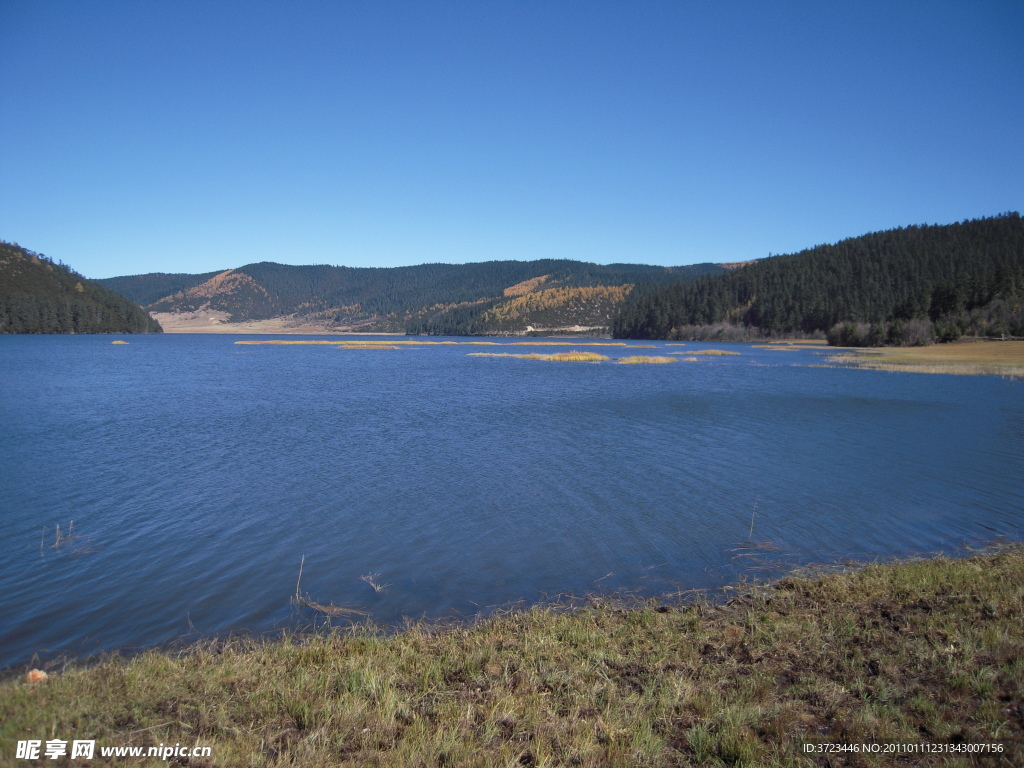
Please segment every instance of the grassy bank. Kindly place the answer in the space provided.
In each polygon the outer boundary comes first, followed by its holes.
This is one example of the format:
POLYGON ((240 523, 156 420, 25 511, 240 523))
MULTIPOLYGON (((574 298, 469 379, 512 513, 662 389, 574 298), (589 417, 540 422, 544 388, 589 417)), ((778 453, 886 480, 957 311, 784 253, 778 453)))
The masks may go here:
MULTIPOLYGON (((422 766, 971 765, 969 757, 840 752, 811 758, 803 750, 804 743, 1004 743, 1003 757, 985 764, 1019 766, 1024 758, 1024 552, 1017 550, 967 560, 933 559, 810 578, 789 577, 768 587, 738 591, 729 603, 659 601, 632 607, 600 600, 575 610, 546 606, 454 627, 415 625, 390 637, 366 628, 315 637, 219 641, 175 653, 155 651, 51 671, 47 681, 31 684, 20 677, 0 684, 0 762, 12 760, 16 739, 95 738, 99 744, 198 744, 212 747, 212 758, 180 762, 192 766, 422 766)), ((121 760, 118 764, 147 765, 146 759, 121 760)))
POLYGON ((861 368, 896 371, 972 375, 998 375, 1024 379, 1024 341, 985 341, 952 343, 921 347, 889 347, 849 350, 829 357, 830 361, 861 368))

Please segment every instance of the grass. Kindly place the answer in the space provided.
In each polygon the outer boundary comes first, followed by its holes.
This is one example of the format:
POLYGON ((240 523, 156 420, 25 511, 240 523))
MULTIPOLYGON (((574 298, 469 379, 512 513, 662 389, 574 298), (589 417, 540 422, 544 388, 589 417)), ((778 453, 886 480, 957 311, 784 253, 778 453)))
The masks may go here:
MULTIPOLYGON (((13 755, 16 739, 95 738, 99 745, 199 744, 212 747, 212 759, 190 761, 189 766, 650 766, 971 765, 969 758, 956 755, 842 753, 811 759, 803 745, 821 743, 975 744, 999 741, 1006 751, 990 765, 1017 766, 1024 760, 1024 635, 1024 552, 1017 550, 968 559, 938 559, 868 566, 863 569, 814 577, 791 576, 766 587, 737 587, 728 603, 670 600, 633 604, 595 599, 574 610, 557 604, 492 616, 473 624, 444 626, 415 623, 392 635, 368 625, 309 636, 285 635, 277 639, 227 638, 173 651, 152 650, 130 658, 114 656, 80 665, 52 665, 47 680, 31 685, 21 676, 0 683, 0 756, 13 755)), ((138 759, 132 765, 165 765, 138 759)))
POLYGON ((380 575, 376 573, 370 573, 360 577, 360 580, 368 584, 373 589, 375 593, 381 593, 386 591, 391 585, 389 584, 381 583, 379 577, 380 575))
POLYGON ((444 344, 452 344, 456 342, 444 342, 405 340, 329 340, 325 339, 309 340, 286 340, 274 339, 272 340, 243 340, 235 341, 235 345, 284 345, 295 346, 324 345, 345 347, 368 348, 374 347, 393 348, 398 345, 405 346, 428 346, 444 344))
POLYGON ((591 352, 582 352, 574 350, 569 352, 545 354, 476 353, 469 353, 469 356, 484 357, 499 357, 562 362, 602 362, 610 359, 606 356, 591 352))
POLYGON ((724 356, 727 355, 739 355, 739 352, 714 349, 708 349, 704 350, 694 350, 689 353, 695 355, 724 356))
POLYGON ((521 341, 509 343, 512 346, 593 346, 618 347, 625 347, 629 345, 624 342, 591 342, 557 341, 521 341))
POLYGON ((347 343, 347 344, 338 345, 335 347, 339 349, 356 350, 397 350, 402 348, 398 346, 389 344, 356 344, 347 343))
POLYGON ((618 364, 663 364, 676 362, 678 360, 672 357, 652 356, 629 356, 618 359, 618 364))
POLYGON ((969 375, 998 375, 1019 378, 1024 376, 1024 341, 986 341, 942 344, 924 347, 892 347, 850 350, 828 357, 829 361, 854 367, 878 370, 969 375))

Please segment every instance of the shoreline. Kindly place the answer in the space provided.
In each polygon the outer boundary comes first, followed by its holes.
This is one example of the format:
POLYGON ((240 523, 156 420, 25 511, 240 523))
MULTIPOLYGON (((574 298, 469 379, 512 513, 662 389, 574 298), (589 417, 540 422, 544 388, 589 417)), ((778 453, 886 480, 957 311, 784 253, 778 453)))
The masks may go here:
MULTIPOLYGON (((360 765, 621 764, 672 765, 720 761, 763 765, 808 764, 804 745, 830 743, 1002 743, 1005 766, 1024 758, 1024 710, 1018 696, 1024 685, 1024 547, 1018 545, 963 558, 939 557, 861 566, 814 576, 794 574, 764 585, 733 585, 733 597, 722 604, 693 593, 631 604, 597 597, 578 607, 550 605, 500 613, 464 625, 412 623, 390 635, 370 625, 311 635, 283 635, 280 639, 230 637, 125 657, 113 655, 52 668, 44 683, 26 683, 23 678, 0 681, 0 754, 6 755, 15 738, 96 739, 98 744, 198 744, 212 747, 212 760, 188 765, 360 765)), ((933 754, 872 755, 872 765, 932 764, 933 754)))
POLYGON ((1012 378, 1024 378, 1024 341, 1014 340, 980 340, 976 341, 961 341, 921 347, 827 348, 836 352, 828 357, 829 363, 836 363, 846 367, 876 370, 919 373, 935 373, 959 375, 994 375, 1012 378))

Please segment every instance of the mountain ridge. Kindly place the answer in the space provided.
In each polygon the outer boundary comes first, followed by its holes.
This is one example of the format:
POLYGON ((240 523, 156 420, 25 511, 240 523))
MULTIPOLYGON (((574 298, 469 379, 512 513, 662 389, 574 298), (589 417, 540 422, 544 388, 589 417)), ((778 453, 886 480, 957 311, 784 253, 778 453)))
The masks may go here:
POLYGON ((676 267, 624 264, 601 265, 585 262, 551 259, 530 261, 495 261, 466 264, 425 264, 406 267, 367 268, 321 265, 285 265, 272 262, 259 262, 217 272, 196 275, 157 273, 103 279, 99 282, 143 304, 150 311, 165 319, 207 318, 225 333, 240 329, 241 324, 274 321, 326 331, 461 335, 482 335, 573 330, 606 332, 623 302, 637 284, 658 286, 725 270, 714 264, 702 264, 676 267))

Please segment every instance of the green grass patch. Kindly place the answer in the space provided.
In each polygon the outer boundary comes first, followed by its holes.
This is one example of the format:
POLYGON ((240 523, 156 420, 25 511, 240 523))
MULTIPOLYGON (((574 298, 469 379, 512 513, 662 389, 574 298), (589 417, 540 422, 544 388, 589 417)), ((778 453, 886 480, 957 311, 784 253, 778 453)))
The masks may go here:
MULTIPOLYGON (((27 683, 22 673, 0 685, 0 760, 13 756, 17 739, 96 739, 100 745, 200 744, 212 747, 212 759, 187 763, 191 766, 634 766, 969 765, 965 756, 925 754, 841 754, 811 759, 803 750, 806 743, 1004 744, 1003 760, 992 765, 1019 765, 1024 757, 1024 633, 1024 551, 1014 550, 980 557, 883 564, 811 578, 792 575, 766 587, 738 586, 727 603, 668 599, 635 604, 593 598, 583 606, 550 605, 492 616, 473 624, 441 626, 417 622, 392 635, 368 625, 309 636, 208 641, 179 651, 149 651, 130 658, 114 656, 78 665, 53 665, 45 682, 27 683)), ((167 765, 138 759, 132 765, 167 765)))

